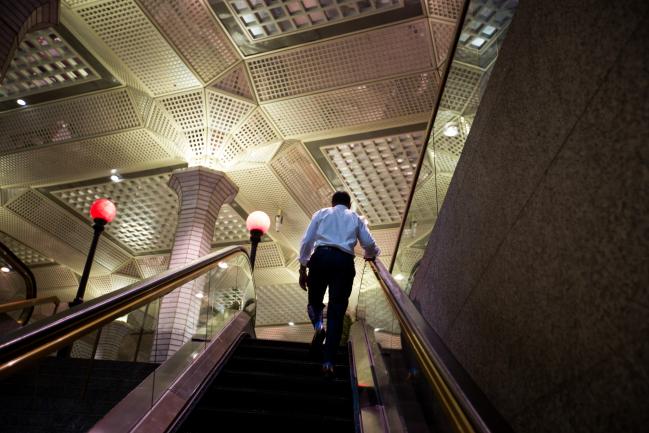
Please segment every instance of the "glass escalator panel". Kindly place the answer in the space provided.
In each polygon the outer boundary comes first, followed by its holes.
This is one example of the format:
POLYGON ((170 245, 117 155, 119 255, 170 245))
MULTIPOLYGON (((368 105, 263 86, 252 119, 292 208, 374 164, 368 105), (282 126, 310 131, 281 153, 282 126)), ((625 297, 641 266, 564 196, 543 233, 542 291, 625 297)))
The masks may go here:
MULTIPOLYGON (((164 326, 168 316, 160 315, 164 297, 151 295, 147 301, 126 296, 131 291, 136 290, 150 280, 144 281, 92 300, 21 330, 23 336, 39 326, 56 326, 56 321, 72 317, 83 309, 96 308, 98 312, 95 321, 91 318, 77 329, 65 331, 79 335, 69 345, 47 352, 39 359, 23 363, 19 368, 12 368, 4 353, 0 365, 0 417, 3 421, 2 432, 48 431, 53 432, 86 432, 131 392, 136 392, 140 398, 136 399, 140 407, 130 407, 125 412, 125 420, 151 408, 186 369, 236 316, 242 314, 250 315, 254 320, 256 300, 254 287, 247 254, 239 247, 210 266, 210 270, 200 273, 166 296, 175 297, 181 288, 192 297, 183 301, 193 305, 195 314, 175 322, 174 326, 182 325, 185 338, 176 342, 175 350, 164 344, 169 332, 164 326), (103 303, 110 304, 113 312, 111 319, 102 318, 98 306, 103 303), (115 308, 116 296, 123 296, 124 302, 115 308), (96 327, 96 321, 104 321, 103 325, 96 327), (167 349, 160 355, 163 345, 167 349)), ((7 346, 15 332, 0 338, 0 355, 7 346)), ((45 342, 35 350, 43 351, 50 344, 45 342)))

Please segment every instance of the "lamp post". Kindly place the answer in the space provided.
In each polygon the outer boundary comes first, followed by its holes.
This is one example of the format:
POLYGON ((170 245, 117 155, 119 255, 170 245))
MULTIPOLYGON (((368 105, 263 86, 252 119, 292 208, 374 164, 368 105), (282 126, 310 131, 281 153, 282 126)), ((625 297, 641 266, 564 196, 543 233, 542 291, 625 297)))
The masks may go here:
POLYGON ((262 236, 267 232, 271 224, 269 216, 265 213, 261 211, 254 211, 247 217, 246 226, 250 233, 251 249, 250 259, 251 263, 251 270, 254 270, 257 246, 260 241, 262 236))
POLYGON ((82 303, 91 268, 99 238, 106 224, 111 222, 116 217, 116 207, 111 201, 105 198, 101 198, 94 201, 90 208, 90 215, 94 222, 93 227, 94 232, 92 241, 81 279, 79 285, 76 296, 69 304, 70 308, 82 303))

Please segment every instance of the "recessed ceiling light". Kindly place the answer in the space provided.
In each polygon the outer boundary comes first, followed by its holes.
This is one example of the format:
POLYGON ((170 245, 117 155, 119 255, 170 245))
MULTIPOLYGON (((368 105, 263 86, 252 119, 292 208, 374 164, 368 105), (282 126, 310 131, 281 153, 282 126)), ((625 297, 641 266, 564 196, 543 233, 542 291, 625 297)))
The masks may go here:
POLYGON ((23 106, 27 105, 27 102, 25 100, 21 99, 17 99, 17 101, 16 101, 18 105, 23 106))
POLYGON ((399 273, 397 274, 396 274, 394 278, 396 279, 394 280, 401 281, 405 278, 403 274, 399 273))
POLYGON ((374 328, 374 332, 378 332, 382 330, 382 328, 374 328))
POLYGON ((205 295, 201 292, 197 292, 195 296, 200 299, 202 299, 204 296, 205 295))
POLYGON ((114 168, 110 170, 111 174, 115 174, 117 173, 117 169, 114 168))
POLYGON ((459 130, 458 125, 454 122, 448 122, 444 127, 443 134, 448 137, 455 137, 459 135, 459 130))
POLYGON ((292 322, 288 322, 289 327, 290 326, 294 326, 295 324, 295 323, 291 321, 292 322))
POLYGON ((115 174, 114 174, 110 176, 110 180, 114 182, 118 182, 122 180, 122 179, 119 175, 115 174))
POLYGON ((228 263, 224 262, 219 262, 218 265, 219 268, 223 269, 227 269, 229 267, 228 263))
POLYGON ((6 266, 2 266, 0 269, 0 271, 7 273, 11 271, 11 269, 10 268, 6 266))

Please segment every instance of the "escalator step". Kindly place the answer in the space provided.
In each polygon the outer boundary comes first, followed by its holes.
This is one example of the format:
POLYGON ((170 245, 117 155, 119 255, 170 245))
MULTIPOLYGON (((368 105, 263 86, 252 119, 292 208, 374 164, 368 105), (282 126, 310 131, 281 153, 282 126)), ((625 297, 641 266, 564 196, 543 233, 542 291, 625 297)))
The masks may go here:
POLYGON ((316 433, 351 433, 355 431, 352 418, 331 416, 330 414, 309 416, 292 411, 290 407, 283 411, 248 410, 242 409, 200 409, 192 413, 192 418, 181 427, 178 433, 210 433, 214 431, 258 431, 262 432, 279 431, 283 433, 303 432, 316 433))
POLYGON ((263 390, 252 388, 217 386, 210 389, 204 397, 204 407, 235 409, 265 410, 270 411, 282 410, 288 408, 303 414, 318 414, 322 415, 327 413, 339 416, 351 416, 352 408, 351 396, 345 395, 324 395, 312 390, 305 390, 301 392, 286 392, 274 390, 263 390))
MULTIPOLYGON (((246 356, 235 353, 228 363, 228 368, 232 370, 245 371, 256 371, 280 374, 288 374, 321 377, 321 363, 313 360, 308 361, 277 359, 268 357, 250 356, 246 356)), ((349 368, 347 364, 336 363, 336 378, 345 379, 349 377, 349 368)))
POLYGON ((305 375, 298 375, 293 372, 289 374, 282 374, 260 371, 245 371, 231 370, 226 368, 219 375, 215 381, 215 385, 226 386, 253 386, 258 389, 265 390, 269 390, 301 392, 308 389, 324 394, 330 395, 335 394, 343 394, 350 391, 349 377, 332 381, 324 381, 321 376, 305 375))

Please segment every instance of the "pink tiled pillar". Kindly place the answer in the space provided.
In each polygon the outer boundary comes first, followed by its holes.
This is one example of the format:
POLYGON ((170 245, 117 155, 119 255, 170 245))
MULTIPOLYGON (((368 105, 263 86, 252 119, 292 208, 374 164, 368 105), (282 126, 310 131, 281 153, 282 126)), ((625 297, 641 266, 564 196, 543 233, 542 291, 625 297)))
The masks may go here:
MULTIPOLYGON (((214 233, 214 228, 220 208, 225 203, 230 203, 237 193, 238 189, 223 173, 199 166, 173 171, 168 185, 177 192, 179 199, 179 216, 174 243, 171 254, 169 268, 173 269, 184 265, 209 253, 214 233)), ((196 330, 202 301, 195 294, 203 289, 204 279, 201 278, 179 287, 162 299, 153 350, 153 361, 161 362, 169 358, 185 343, 191 339, 196 330)))

